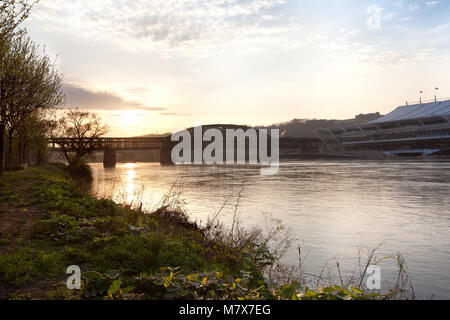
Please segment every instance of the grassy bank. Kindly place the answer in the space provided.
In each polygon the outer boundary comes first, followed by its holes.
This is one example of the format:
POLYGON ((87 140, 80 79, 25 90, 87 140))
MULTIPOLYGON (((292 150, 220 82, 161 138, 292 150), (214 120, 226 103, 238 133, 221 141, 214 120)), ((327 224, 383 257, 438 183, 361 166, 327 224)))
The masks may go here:
POLYGON ((333 286, 312 291, 294 282, 287 285, 269 285, 263 276, 264 270, 274 262, 274 257, 267 247, 267 241, 254 233, 242 233, 239 239, 230 239, 219 226, 201 227, 189 220, 184 213, 162 208, 154 212, 145 214, 106 199, 97 199, 80 190, 69 177, 65 171, 52 166, 47 166, 9 173, 0 178, 0 299, 221 299, 364 299, 381 298, 377 295, 365 294, 355 288, 345 288, 333 286), (66 268, 71 265, 78 265, 82 272, 82 290, 68 290, 66 268))

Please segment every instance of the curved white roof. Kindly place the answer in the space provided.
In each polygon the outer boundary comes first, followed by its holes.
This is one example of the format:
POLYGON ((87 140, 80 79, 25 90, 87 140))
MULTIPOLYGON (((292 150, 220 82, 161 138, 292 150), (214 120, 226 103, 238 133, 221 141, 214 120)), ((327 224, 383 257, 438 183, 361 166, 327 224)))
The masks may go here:
POLYGON ((446 100, 446 101, 426 103, 423 104, 409 105, 399 107, 390 113, 367 124, 376 124, 380 123, 389 122, 404 121, 409 120, 426 118, 436 116, 450 116, 450 100, 446 100))

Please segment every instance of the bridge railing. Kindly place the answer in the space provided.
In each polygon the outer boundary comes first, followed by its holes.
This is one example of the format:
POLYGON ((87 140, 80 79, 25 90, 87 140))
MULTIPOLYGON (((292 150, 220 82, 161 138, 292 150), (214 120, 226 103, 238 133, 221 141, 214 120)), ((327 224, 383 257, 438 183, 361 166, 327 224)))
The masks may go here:
MULTIPOLYGON (((89 147, 98 150, 112 149, 113 150, 159 150, 173 147, 174 144, 169 137, 155 137, 133 138, 111 138, 81 139, 62 137, 60 138, 53 138, 47 139, 51 149, 56 150, 64 148, 71 150, 77 149, 80 143, 87 143, 89 147)), ((321 141, 319 138, 301 138, 281 137, 279 146, 283 149, 298 148, 312 149, 317 148, 321 141)))
POLYGON ((75 149, 82 143, 86 143, 92 148, 99 150, 111 149, 122 150, 137 150, 146 149, 150 150, 155 149, 162 149, 167 139, 163 137, 137 138, 107 138, 85 139, 70 138, 64 137, 60 138, 51 138, 47 140, 52 149, 60 149, 64 147, 68 149, 75 149))

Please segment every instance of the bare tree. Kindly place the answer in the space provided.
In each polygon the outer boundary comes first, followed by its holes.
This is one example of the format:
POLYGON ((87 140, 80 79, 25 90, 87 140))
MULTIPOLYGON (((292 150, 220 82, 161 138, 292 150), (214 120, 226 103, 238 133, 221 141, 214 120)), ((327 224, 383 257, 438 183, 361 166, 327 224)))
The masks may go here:
POLYGON ((91 113, 87 111, 81 111, 77 109, 72 109, 65 112, 65 114, 59 118, 56 132, 53 135, 53 139, 61 148, 69 164, 92 154, 98 147, 97 140, 109 132, 109 127, 103 124, 100 117, 94 113, 91 113), (69 140, 61 138, 71 138, 69 140))

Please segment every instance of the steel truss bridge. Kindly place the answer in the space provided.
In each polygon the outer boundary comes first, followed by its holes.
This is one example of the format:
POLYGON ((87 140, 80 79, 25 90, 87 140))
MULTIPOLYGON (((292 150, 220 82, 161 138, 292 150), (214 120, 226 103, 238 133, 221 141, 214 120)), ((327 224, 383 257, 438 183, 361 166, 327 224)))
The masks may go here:
MULTIPOLYGON (((88 147, 92 150, 104 152, 104 166, 109 167, 116 165, 116 151, 158 150, 160 151, 160 162, 163 164, 171 164, 170 154, 172 149, 178 142, 171 141, 171 135, 166 136, 150 137, 132 137, 128 138, 120 137, 106 137, 91 139, 82 139, 63 137, 48 139, 49 151, 60 151, 65 150, 72 153, 81 147, 88 147)), ((317 138, 302 138, 280 137, 279 143, 280 149, 288 152, 314 153, 318 152, 319 146, 323 143, 317 138)), ((213 128, 221 130, 224 134, 225 129, 241 129, 246 130, 250 127, 246 127, 231 125, 212 125, 208 126, 203 126, 203 131, 213 128)), ((192 134, 194 128, 189 128, 188 131, 192 134)), ((204 142, 204 146, 210 143, 211 142, 204 142)))

